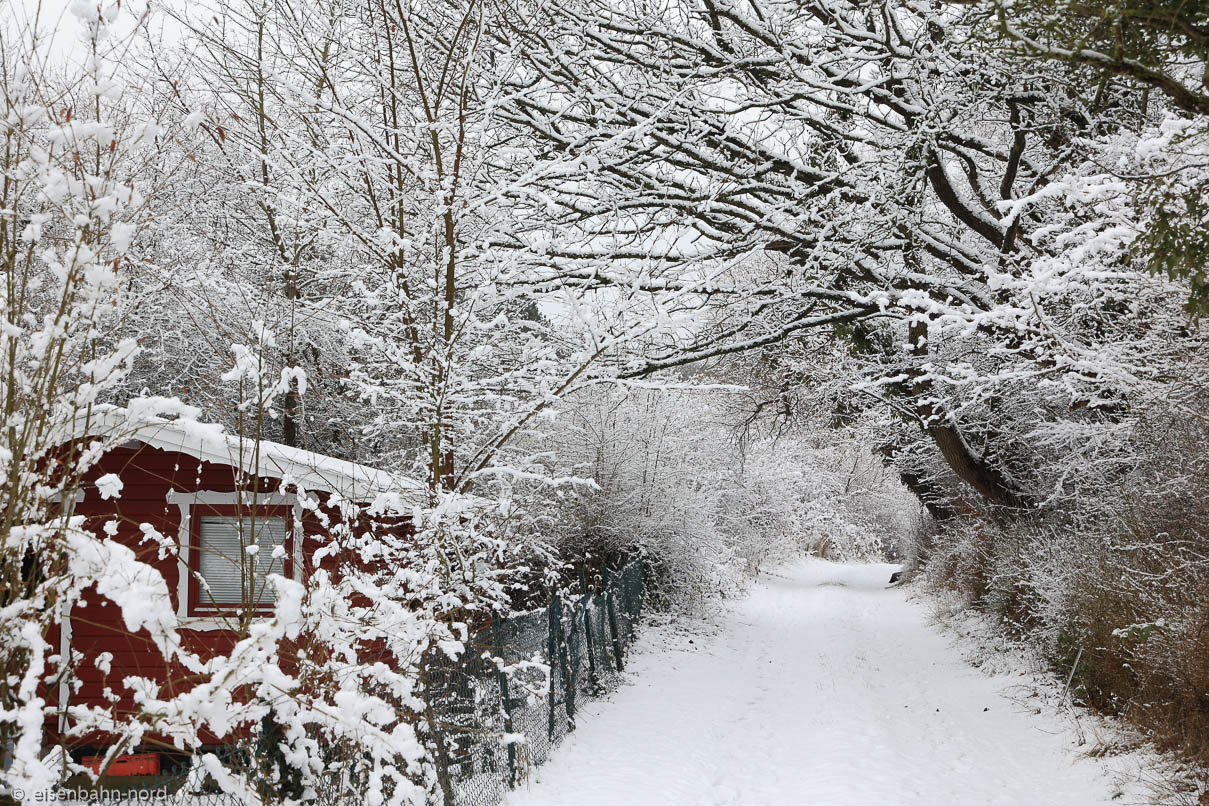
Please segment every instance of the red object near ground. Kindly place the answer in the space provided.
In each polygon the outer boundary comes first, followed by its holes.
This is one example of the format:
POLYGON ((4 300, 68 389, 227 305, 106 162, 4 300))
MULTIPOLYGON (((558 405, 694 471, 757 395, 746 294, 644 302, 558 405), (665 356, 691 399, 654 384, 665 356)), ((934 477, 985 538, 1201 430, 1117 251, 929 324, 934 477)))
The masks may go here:
MULTIPOLYGON (((159 775, 161 771, 160 755, 153 753, 140 753, 118 756, 105 771, 105 775, 112 777, 159 775)), ((82 759, 82 764, 99 775, 104 758, 100 756, 87 756, 82 759)))

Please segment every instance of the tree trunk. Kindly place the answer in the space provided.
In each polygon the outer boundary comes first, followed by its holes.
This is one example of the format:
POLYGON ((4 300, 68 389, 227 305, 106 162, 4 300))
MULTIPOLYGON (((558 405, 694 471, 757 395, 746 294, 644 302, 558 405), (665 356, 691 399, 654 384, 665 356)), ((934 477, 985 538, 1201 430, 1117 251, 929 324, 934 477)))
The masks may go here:
POLYGON ((931 480, 919 474, 893 464, 893 459, 901 447, 894 442, 889 442, 878 447, 878 452, 884 457, 883 462, 897 474, 901 482, 924 506, 937 521, 943 521, 953 517, 958 513, 946 504, 946 496, 931 480))
MULTIPOLYGON (((915 404, 915 411, 947 464, 960 479, 970 485, 985 499, 994 505, 1017 509, 1025 507, 1027 503, 1021 494, 1001 471, 974 453, 956 426, 933 403, 924 402, 915 404)), ((927 355, 927 322, 913 322, 909 328, 911 354, 917 356, 927 355)), ((918 400, 934 400, 932 381, 920 379, 918 374, 910 392, 918 400)))

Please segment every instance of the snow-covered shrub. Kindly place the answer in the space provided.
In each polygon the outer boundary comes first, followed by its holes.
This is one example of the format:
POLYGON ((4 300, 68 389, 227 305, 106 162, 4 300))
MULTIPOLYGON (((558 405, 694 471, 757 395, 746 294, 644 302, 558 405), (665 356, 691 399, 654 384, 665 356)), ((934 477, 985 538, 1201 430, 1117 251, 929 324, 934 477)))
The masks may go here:
POLYGON ((797 459, 803 466, 803 483, 807 490, 801 504, 801 519, 813 552, 822 557, 843 561, 880 561, 901 559, 903 546, 909 543, 918 527, 919 505, 890 469, 868 449, 867 443, 841 436, 832 438, 827 445, 805 449, 797 459))
POLYGON ((325 802, 425 804, 440 790, 425 681, 426 669, 472 650, 467 645, 471 623, 506 605, 506 565, 529 562, 495 532, 488 516, 468 510, 455 498, 406 518, 416 529, 401 530, 389 495, 367 509, 345 503, 340 513, 316 512, 332 534, 317 554, 337 560, 331 571, 317 569, 301 585, 281 579, 275 619, 235 629, 240 640, 231 652, 212 661, 203 680, 187 693, 145 701, 143 721, 156 734, 171 736, 181 748, 201 751, 204 731, 227 737, 252 752, 220 759, 206 754, 198 756, 222 789, 252 802, 300 802, 321 793, 325 802))
POLYGON ((632 556, 644 556, 651 570, 652 591, 662 602, 687 607, 700 606, 740 588, 746 568, 757 562, 758 546, 765 533, 753 534, 749 524, 729 521, 743 519, 743 511, 726 512, 720 495, 736 472, 737 462, 722 428, 709 426, 707 410, 682 397, 672 406, 658 393, 602 394, 588 396, 558 418, 551 442, 557 446, 557 460, 566 473, 592 482, 561 489, 552 505, 559 553, 573 561, 598 562, 632 556), (734 536, 746 530, 745 559, 734 536))
POLYGON ((962 593, 969 603, 1000 618, 1007 629, 1033 640, 1064 675, 1079 658, 1074 678, 1076 695, 1090 705, 1125 715, 1151 731, 1160 741, 1171 741, 1203 758, 1209 758, 1209 676, 1204 672, 1207 647, 1204 633, 1209 620, 1209 515, 1204 502, 1209 494, 1209 440, 1202 397, 1196 395, 1147 408, 1144 416, 1131 419, 1123 441, 1102 442, 1079 480, 1071 483, 1083 491, 1029 518, 1001 520, 958 518, 946 523, 922 551, 924 583, 962 593))
POLYGON ((71 660, 58 655, 45 639, 90 584, 113 595, 131 624, 143 626, 165 654, 180 648, 161 612, 169 597, 162 580, 125 548, 95 537, 71 511, 83 476, 103 452, 119 442, 149 414, 190 414, 173 400, 142 399, 112 433, 70 451, 62 447, 129 372, 140 347, 134 338, 123 338, 117 326, 125 312, 122 286, 140 269, 132 253, 149 220, 148 199, 173 178, 169 167, 153 178, 138 172, 143 159, 154 160, 160 146, 162 108, 149 102, 146 83, 120 80, 116 59, 129 45, 129 38, 112 34, 118 7, 75 4, 86 38, 79 59, 68 69, 51 68, 46 44, 19 20, 4 22, 5 44, 0 53, 0 249, 0 605, 0 786, 46 791, 63 771, 43 756, 42 733, 48 710, 45 683, 64 674, 71 660))
POLYGON ((764 568, 813 551, 837 560, 883 559, 899 542, 898 528, 910 528, 918 505, 868 449, 842 433, 813 432, 770 438, 739 438, 742 431, 732 393, 670 390, 593 393, 579 397, 558 418, 547 439, 564 472, 594 483, 565 486, 554 499, 551 521, 561 555, 573 562, 643 556, 652 570, 651 589, 659 604, 675 608, 698 608, 739 591, 764 568))

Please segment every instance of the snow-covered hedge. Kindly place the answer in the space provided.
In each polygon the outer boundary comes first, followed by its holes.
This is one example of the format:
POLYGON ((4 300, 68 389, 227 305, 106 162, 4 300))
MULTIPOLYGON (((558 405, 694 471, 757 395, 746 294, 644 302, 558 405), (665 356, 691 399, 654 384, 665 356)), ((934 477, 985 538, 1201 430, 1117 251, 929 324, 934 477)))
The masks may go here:
POLYGON ((566 558, 645 556, 653 573, 651 584, 656 603, 666 607, 696 609, 739 591, 762 569, 808 551, 835 559, 874 559, 892 555, 915 523, 920 506, 863 443, 828 427, 773 437, 745 437, 737 413, 743 411, 732 392, 638 391, 585 395, 558 419, 549 439, 566 471, 594 483, 563 487, 548 506, 550 524, 560 553, 566 558))
POLYGON ((932 588, 960 592, 968 604, 997 616, 1007 630, 1035 641, 1063 676, 1074 672, 1074 696, 1087 704, 1129 717, 1163 741, 1170 741, 1203 758, 1209 758, 1209 723, 1204 706, 1209 700, 1209 462, 1209 434, 1204 401, 1200 397, 1154 408, 1128 425, 1125 441, 1109 443, 1091 454, 1102 461, 1088 463, 1078 485, 1097 493, 1074 496, 1031 518, 1004 521, 972 515, 949 521, 920 546, 922 582, 932 588))

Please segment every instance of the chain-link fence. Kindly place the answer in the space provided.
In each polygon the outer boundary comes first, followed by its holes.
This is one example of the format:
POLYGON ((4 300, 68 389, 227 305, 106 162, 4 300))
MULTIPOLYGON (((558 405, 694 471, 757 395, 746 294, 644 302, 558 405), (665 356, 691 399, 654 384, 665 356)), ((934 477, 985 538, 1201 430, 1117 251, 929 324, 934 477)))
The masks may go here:
MULTIPOLYGON (((643 564, 634 561, 614 577, 602 570, 598 592, 588 591, 586 581, 579 596, 555 596, 547 607, 481 625, 457 660, 434 650, 422 667, 422 691, 427 707, 420 724, 434 751, 439 791, 445 806, 494 806, 548 757, 574 727, 578 704, 616 686, 641 615, 644 581, 643 564)), ((110 778, 102 787, 112 793, 124 790, 159 790, 176 806, 240 806, 247 802, 271 802, 298 794, 268 790, 251 792, 245 797, 223 792, 194 756, 160 754, 165 767, 162 775, 132 778, 110 778)), ((272 748, 259 745, 226 747, 220 755, 222 763, 246 769, 273 763, 272 748)), ((346 806, 345 796, 314 791, 315 806, 346 806)), ((333 754, 355 754, 355 748, 329 748, 333 754)), ((348 786, 336 786, 335 791, 348 792, 348 786)))
POLYGON ((605 572, 601 593, 586 592, 567 600, 556 596, 547 607, 494 622, 472 641, 472 649, 455 662, 444 659, 427 677, 433 743, 436 750, 439 777, 446 806, 492 806, 501 802, 506 791, 524 780, 532 768, 543 763, 573 727, 578 704, 615 686, 641 615, 643 584, 643 566, 635 561, 612 579, 605 572))

